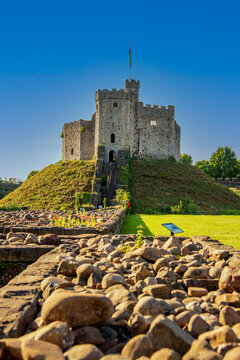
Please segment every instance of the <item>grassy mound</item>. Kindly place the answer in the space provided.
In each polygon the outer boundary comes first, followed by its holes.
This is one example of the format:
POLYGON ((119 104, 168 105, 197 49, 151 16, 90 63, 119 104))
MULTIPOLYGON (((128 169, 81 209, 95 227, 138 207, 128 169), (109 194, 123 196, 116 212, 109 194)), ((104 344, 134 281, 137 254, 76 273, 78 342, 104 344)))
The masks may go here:
POLYGON ((95 161, 80 161, 74 160, 72 161, 61 161, 55 164, 49 165, 32 177, 24 182, 21 186, 11 193, 3 198, 0 202, 0 207, 12 203, 18 206, 27 206, 31 209, 67 209, 74 208, 75 198, 75 192, 91 192, 92 186, 92 182, 95 170, 95 161))
POLYGON ((132 207, 136 213, 160 213, 164 207, 177 205, 181 200, 185 199, 192 200, 196 205, 199 212, 209 214, 214 213, 219 214, 229 209, 234 210, 240 210, 240 196, 227 188, 217 183, 212 179, 194 166, 163 160, 148 160, 132 159, 130 163, 129 173, 129 188, 132 198, 131 203, 132 207))

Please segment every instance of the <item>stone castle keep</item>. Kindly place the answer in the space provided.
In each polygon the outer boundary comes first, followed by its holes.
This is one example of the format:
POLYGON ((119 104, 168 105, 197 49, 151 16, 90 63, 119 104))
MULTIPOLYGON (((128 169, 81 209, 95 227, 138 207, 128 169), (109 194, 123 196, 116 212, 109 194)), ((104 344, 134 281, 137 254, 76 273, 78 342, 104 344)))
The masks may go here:
POLYGON ((166 159, 171 156, 178 160, 180 159, 180 127, 175 120, 175 111, 174 106, 170 105, 165 109, 165 106, 149 105, 144 106, 143 102, 139 102, 139 95, 140 81, 131 79, 126 81, 124 89, 98 90, 95 93, 96 111, 92 116, 91 120, 80 120, 69 123, 65 123, 63 127, 63 135, 62 156, 63 160, 91 160, 94 155, 97 159, 101 157, 105 163, 112 162, 123 163, 126 155, 129 151, 131 156, 147 159, 166 159))

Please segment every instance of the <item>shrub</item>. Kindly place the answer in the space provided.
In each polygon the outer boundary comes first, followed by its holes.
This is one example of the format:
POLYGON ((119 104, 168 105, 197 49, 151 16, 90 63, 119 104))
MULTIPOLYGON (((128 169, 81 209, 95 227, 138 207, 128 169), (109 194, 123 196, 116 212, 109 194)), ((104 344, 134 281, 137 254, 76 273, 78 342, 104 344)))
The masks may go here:
POLYGON ((81 205, 81 192, 76 192, 75 195, 75 208, 77 211, 80 207, 81 205))
POLYGON ((175 157, 171 156, 169 156, 168 159, 169 162, 173 163, 177 162, 176 161, 175 157))
POLYGON ((0 211, 16 211, 20 209, 18 205, 13 203, 9 203, 6 205, 0 206, 0 211))
POLYGON ((89 204, 92 198, 92 193, 88 192, 83 192, 81 193, 82 203, 84 205, 89 204))
POLYGON ((123 201, 129 201, 130 199, 130 193, 126 191, 123 189, 118 189, 116 192, 116 199, 118 203, 118 204, 122 205, 123 201))
POLYGON ((80 132, 83 133, 85 130, 85 126, 81 126, 80 128, 80 132))
POLYGON ((88 192, 76 192, 75 195, 75 206, 76 210, 77 210, 84 205, 89 205, 90 202, 92 197, 92 193, 88 192))
POLYGON ((193 201, 186 199, 182 199, 184 200, 180 200, 179 204, 171 208, 172 213, 175 214, 196 214, 198 213, 196 205, 193 202, 193 201))
POLYGON ((166 205, 161 208, 161 212, 165 214, 170 214, 171 212, 171 206, 170 205, 166 205))
POLYGON ((192 158, 192 156, 185 153, 183 154, 181 154, 180 157, 180 162, 191 165, 193 161, 192 158))
POLYGON ((35 175, 40 171, 37 170, 32 170, 27 177, 27 181, 29 179, 35 175))
POLYGON ((143 244, 143 227, 144 226, 141 225, 137 226, 138 231, 137 229, 136 242, 135 247, 138 248, 140 248, 143 244))
POLYGON ((108 207, 107 206, 107 198, 105 196, 103 202, 104 208, 108 207))
POLYGON ((229 210, 223 210, 221 213, 221 215, 240 215, 240 210, 233 210, 227 209, 229 210))

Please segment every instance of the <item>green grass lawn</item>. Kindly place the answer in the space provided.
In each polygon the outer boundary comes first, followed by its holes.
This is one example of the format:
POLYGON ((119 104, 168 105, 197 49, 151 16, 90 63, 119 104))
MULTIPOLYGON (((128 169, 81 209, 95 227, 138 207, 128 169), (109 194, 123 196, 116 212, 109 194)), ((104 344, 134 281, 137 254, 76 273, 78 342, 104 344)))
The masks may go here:
POLYGON ((240 250, 240 216, 236 215, 163 215, 154 215, 134 214, 127 216, 121 229, 121 234, 132 234, 136 233, 138 224, 144 225, 144 235, 168 235, 171 233, 160 224, 164 223, 171 222, 181 228, 185 232, 179 235, 190 237, 194 235, 204 235, 209 236, 213 239, 218 240, 224 244, 232 246, 240 250))

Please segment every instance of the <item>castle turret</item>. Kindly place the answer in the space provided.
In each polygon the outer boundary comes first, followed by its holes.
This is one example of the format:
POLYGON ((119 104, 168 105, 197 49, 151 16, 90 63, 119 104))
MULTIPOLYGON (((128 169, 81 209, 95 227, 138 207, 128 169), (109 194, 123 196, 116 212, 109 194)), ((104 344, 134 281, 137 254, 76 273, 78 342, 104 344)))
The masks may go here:
POLYGON ((127 92, 132 91, 135 97, 136 101, 139 101, 139 92, 140 84, 139 80, 130 79, 129 81, 128 78, 125 82, 125 91, 127 92))

